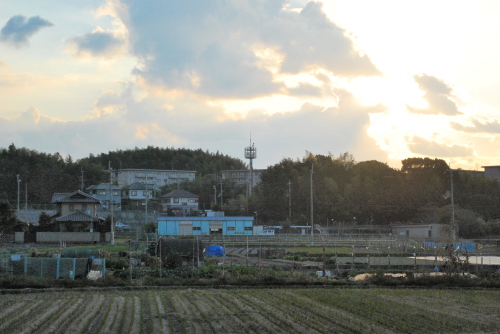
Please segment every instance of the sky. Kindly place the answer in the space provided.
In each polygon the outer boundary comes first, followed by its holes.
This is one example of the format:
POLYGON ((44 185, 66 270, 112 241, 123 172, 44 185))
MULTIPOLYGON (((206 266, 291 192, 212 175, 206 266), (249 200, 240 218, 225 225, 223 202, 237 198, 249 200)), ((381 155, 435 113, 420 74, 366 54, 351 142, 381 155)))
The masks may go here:
POLYGON ((496 92, 500 79, 500 45, 497 41, 500 33, 500 2, 495 0, 467 1, 331 0, 315 1, 293 0, 163 0, 104 0, 46 1, 2 1, 0 10, 0 147, 17 146, 79 159, 94 154, 151 146, 196 149, 217 152, 245 161, 244 148, 252 144, 258 149, 253 168, 266 168, 286 158, 301 159, 308 153, 337 156, 345 152, 351 153, 356 161, 376 160, 401 169, 401 160, 412 157, 444 158, 454 168, 482 170, 481 166, 500 165, 500 95, 496 92))

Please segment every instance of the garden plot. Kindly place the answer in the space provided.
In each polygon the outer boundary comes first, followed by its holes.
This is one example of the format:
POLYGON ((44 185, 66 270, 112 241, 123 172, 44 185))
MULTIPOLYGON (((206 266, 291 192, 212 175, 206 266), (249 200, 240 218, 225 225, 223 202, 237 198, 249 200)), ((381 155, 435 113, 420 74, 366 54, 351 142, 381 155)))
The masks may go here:
POLYGON ((272 289, 260 288, 256 289, 152 289, 125 291, 121 290, 98 290, 8 294, 3 294, 0 309, 0 333, 232 333, 447 333, 497 333, 500 326, 500 291, 495 290, 381 289, 294 289, 278 288, 272 289))

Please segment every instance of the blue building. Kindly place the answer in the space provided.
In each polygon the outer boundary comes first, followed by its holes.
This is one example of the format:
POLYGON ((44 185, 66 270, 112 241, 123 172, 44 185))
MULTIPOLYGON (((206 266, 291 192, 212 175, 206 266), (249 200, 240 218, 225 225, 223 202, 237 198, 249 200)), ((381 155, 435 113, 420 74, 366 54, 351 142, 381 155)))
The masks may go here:
POLYGON ((163 217, 161 216, 157 218, 159 236, 160 235, 208 235, 213 234, 236 235, 253 235, 253 227, 254 217, 163 217))

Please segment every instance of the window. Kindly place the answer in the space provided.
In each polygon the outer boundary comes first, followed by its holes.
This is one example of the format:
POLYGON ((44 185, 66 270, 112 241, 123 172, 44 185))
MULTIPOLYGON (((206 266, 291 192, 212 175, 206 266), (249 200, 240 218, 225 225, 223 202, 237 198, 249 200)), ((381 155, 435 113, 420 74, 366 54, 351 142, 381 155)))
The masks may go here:
POLYGON ((201 231, 201 226, 193 226, 193 231, 201 231))
POLYGON ((233 226, 228 226, 227 229, 227 231, 235 231, 235 227, 233 226))
POLYGON ((179 203, 179 198, 174 198, 174 203, 179 203))
POLYGON ((147 191, 143 191, 143 196, 147 196, 147 194, 148 196, 147 191))
POLYGON ((86 211, 87 209, 87 204, 82 204, 82 211, 86 211))
POLYGON ((113 195, 116 196, 118 196, 118 194, 119 196, 118 191, 113 191, 113 195))
POLYGON ((251 226, 245 226, 244 229, 244 231, 252 231, 253 230, 251 226))
POLYGON ((133 196, 137 196, 137 191, 131 191, 131 195, 133 196))

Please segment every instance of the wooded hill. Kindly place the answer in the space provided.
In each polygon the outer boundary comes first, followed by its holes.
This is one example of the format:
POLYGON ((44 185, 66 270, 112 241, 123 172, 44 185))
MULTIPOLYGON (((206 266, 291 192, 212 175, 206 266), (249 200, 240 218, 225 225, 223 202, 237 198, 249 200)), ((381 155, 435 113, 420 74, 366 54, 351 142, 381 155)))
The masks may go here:
MULTIPOLYGON (((251 197, 246 196, 246 188, 225 180, 223 186, 223 197, 218 197, 218 205, 214 207, 214 184, 220 189, 220 170, 246 169, 244 162, 226 155, 199 150, 150 147, 143 149, 121 150, 88 157, 74 162, 70 157, 64 158, 57 153, 53 154, 42 153, 24 148, 17 148, 12 144, 6 149, 0 149, 0 200, 7 200, 14 208, 17 198, 17 174, 21 180, 21 202, 24 203, 24 191, 27 183, 28 203, 49 203, 54 192, 70 192, 81 188, 82 170, 84 187, 109 181, 108 165, 115 169, 126 168, 196 170, 198 175, 195 181, 183 183, 179 186, 200 196, 200 208, 222 210, 228 215, 256 215, 259 223, 309 225, 311 214, 311 187, 313 195, 313 218, 315 224, 334 224, 383 225, 394 223, 449 223, 451 219, 451 187, 453 183, 454 213, 462 236, 469 237, 491 233, 500 235, 500 231, 495 231, 500 215, 500 184, 477 173, 459 170, 451 170, 444 160, 425 158, 409 158, 402 161, 402 168, 398 170, 378 161, 357 162, 347 152, 338 156, 309 154, 301 160, 284 159, 262 173, 262 182, 255 188, 251 197)), ((162 193, 173 189, 166 187, 162 193)))
POLYGON ((196 150, 150 147, 144 149, 122 150, 101 154, 74 161, 71 157, 63 158, 59 153, 51 154, 39 152, 25 148, 17 148, 12 144, 6 149, 0 149, 0 200, 6 200, 13 205, 17 202, 17 174, 21 180, 21 200, 24 204, 26 184, 27 186, 28 202, 33 204, 50 203, 53 192, 71 192, 82 188, 82 174, 83 176, 83 188, 103 182, 109 182, 108 166, 114 169, 125 168, 196 170, 198 176, 217 174, 226 169, 246 169, 246 165, 240 160, 218 153, 211 153, 200 149, 196 150))

